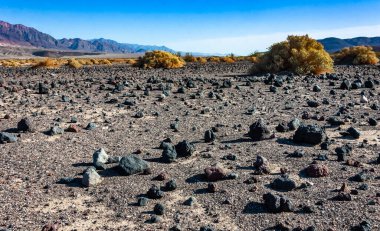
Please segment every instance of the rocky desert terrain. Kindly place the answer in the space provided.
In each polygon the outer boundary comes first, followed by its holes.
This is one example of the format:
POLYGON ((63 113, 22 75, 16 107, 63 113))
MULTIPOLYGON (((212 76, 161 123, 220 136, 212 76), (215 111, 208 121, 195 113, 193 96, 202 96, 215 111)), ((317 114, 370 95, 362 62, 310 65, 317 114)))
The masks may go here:
POLYGON ((74 69, 64 67, 56 69, 0 68, 0 230, 256 230, 380 230, 380 151, 379 147, 380 91, 380 70, 378 66, 335 66, 334 74, 301 76, 290 73, 268 74, 260 76, 246 75, 252 64, 246 62, 189 64, 179 69, 141 69, 127 65, 97 66, 74 69))

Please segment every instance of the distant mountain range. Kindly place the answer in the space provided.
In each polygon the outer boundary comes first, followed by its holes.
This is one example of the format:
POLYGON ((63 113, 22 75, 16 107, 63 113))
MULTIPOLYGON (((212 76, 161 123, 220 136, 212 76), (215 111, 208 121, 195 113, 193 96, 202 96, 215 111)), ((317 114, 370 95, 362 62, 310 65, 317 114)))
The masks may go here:
POLYGON ((84 40, 79 38, 69 39, 57 39, 45 33, 43 33, 33 28, 18 24, 11 24, 0 20, 0 45, 5 46, 18 46, 38 48, 59 50, 87 52, 106 53, 142 53, 147 51, 158 50, 173 52, 175 51, 167 47, 163 46, 141 45, 135 44, 119 43, 112 40, 100 38, 101 39, 84 40))
MULTIPOLYGON (((101 38, 99 39, 86 40, 78 38, 69 39, 65 38, 61 39, 57 39, 45 33, 41 32, 36 29, 19 24, 11 24, 0 20, 0 46, 5 47, 22 47, 46 50, 56 50, 68 53, 72 52, 93 53, 111 53, 124 54, 143 53, 147 51, 158 50, 168 51, 174 53, 175 51, 167 47, 163 46, 143 45, 123 43, 119 43, 115 41, 101 38)), ((328 38, 319 40, 328 52, 334 52, 346 47, 356 46, 360 45, 373 46, 376 50, 380 50, 380 37, 359 37, 350 39, 328 38)), ((221 55, 219 54, 214 54, 192 53, 196 56, 213 55, 221 55)), ((47 53, 42 51, 41 54, 47 53)), ((186 52, 180 52, 183 54, 186 52)))
POLYGON ((323 44, 326 51, 331 52, 335 52, 341 50, 342 48, 356 46, 360 46, 362 45, 367 46, 371 46, 375 48, 377 51, 380 47, 380 37, 359 37, 348 39, 342 39, 331 37, 332 38, 327 38, 319 40, 317 40, 323 44))

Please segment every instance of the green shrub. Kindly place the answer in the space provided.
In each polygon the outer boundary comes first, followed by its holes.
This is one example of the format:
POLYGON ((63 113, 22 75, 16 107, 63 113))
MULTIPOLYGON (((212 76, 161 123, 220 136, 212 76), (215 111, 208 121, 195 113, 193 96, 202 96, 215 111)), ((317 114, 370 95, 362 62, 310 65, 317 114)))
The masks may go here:
POLYGON ((144 56, 139 58, 136 63, 135 66, 137 66, 143 68, 177 68, 183 67, 185 63, 185 61, 181 58, 168 52, 162 51, 153 51, 151 52, 146 52, 144 56))
POLYGON ((377 64, 379 61, 372 47, 362 46, 356 46, 354 47, 344 48, 340 51, 334 54, 333 56, 337 64, 347 64, 360 65, 373 64, 377 64))
POLYGON ((304 36, 288 36, 287 40, 282 42, 273 44, 269 49, 269 51, 257 58, 256 63, 251 70, 252 74, 268 72, 273 73, 284 71, 291 71, 300 74, 306 74, 310 73, 317 74, 333 71, 333 61, 329 54, 324 49, 322 44, 306 35, 304 36))

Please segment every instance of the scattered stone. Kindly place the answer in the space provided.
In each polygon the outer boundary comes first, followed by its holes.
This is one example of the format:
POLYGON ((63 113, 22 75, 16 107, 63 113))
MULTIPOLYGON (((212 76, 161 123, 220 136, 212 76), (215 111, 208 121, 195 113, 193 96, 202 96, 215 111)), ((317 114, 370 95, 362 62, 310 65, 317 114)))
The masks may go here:
POLYGON ((177 188, 177 184, 175 180, 173 179, 169 181, 165 184, 165 189, 168 191, 173 191, 177 188))
POLYGON ((215 193, 217 190, 217 185, 214 183, 208 183, 208 186, 207 191, 211 193, 215 193))
POLYGON ((76 125, 74 124, 73 124, 69 125, 69 127, 64 131, 68 132, 71 132, 76 133, 80 132, 80 128, 76 125))
POLYGON ((93 165, 94 165, 96 169, 100 170, 104 170, 105 168, 105 164, 108 162, 109 158, 108 154, 107 154, 103 148, 100 149, 94 152, 93 157, 93 165))
POLYGON ((192 152, 193 154, 195 150, 195 146, 187 141, 188 140, 183 140, 185 141, 179 142, 176 146, 175 144, 175 149, 178 156, 183 157, 188 157, 192 155, 192 152))
POLYGON ((5 132, 0 132, 0 144, 11 143, 13 143, 17 142, 17 137, 9 133, 5 132))
POLYGON ((134 155, 130 155, 122 157, 119 163, 119 169, 121 169, 121 172, 126 175, 130 175, 144 172, 145 171, 149 168, 149 166, 147 162, 143 160, 138 156, 134 155))
POLYGON ((224 170, 220 167, 208 167, 204 169, 204 170, 206 177, 209 181, 215 181, 222 180, 226 178, 226 174, 224 170))
POLYGON ((377 126, 378 123, 377 120, 376 120, 373 118, 369 118, 368 121, 369 125, 372 126, 377 126))
POLYGON ((343 192, 339 192, 337 195, 332 198, 332 200, 339 201, 351 201, 352 199, 351 194, 343 192))
POLYGON ((134 117, 137 118, 143 118, 144 116, 144 115, 143 111, 138 111, 135 115, 134 117))
POLYGON ((184 205, 191 206, 196 203, 196 198, 195 197, 191 197, 187 199, 184 203, 184 205))
POLYGON ((363 171, 359 173, 350 178, 351 181, 362 182, 364 182, 370 179, 370 175, 365 171, 363 171))
POLYGON ((85 172, 83 175, 82 182, 82 184, 86 187, 92 187, 96 186, 103 181, 101 177, 96 171, 95 167, 89 167, 85 172))
POLYGON ((305 154, 306 153, 302 150, 296 150, 292 153, 288 154, 288 157, 297 158, 302 158, 305 154))
POLYGON ((347 131, 348 134, 354 138, 357 139, 359 138, 361 134, 358 130, 353 127, 350 127, 347 131))
POLYGON ((159 203, 157 203, 154 207, 154 213, 157 215, 164 215, 165 209, 164 205, 163 205, 159 203))
POLYGON ((209 143, 215 141, 216 137, 215 132, 214 134, 213 130, 207 130, 205 133, 204 138, 206 143, 209 143))
POLYGON ((149 200, 148 198, 144 197, 139 197, 137 203, 138 206, 146 206, 149 200))
POLYGON ((281 177, 277 178, 271 183, 271 187, 274 189, 284 191, 290 191, 296 188, 296 184, 295 181, 291 180, 288 175, 282 175, 281 177))
POLYGON ((34 125, 33 127, 32 121, 28 118, 27 117, 22 119, 18 122, 17 126, 17 130, 23 132, 34 132, 35 130, 34 125))
POLYGON ((55 127, 51 127, 51 129, 49 131, 49 135, 53 136, 58 135, 60 135, 64 133, 64 129, 58 126, 53 126, 55 127))
POLYGON ((341 147, 337 147, 335 150, 336 153, 338 157, 338 161, 346 161, 348 155, 349 156, 351 154, 352 150, 352 146, 347 144, 341 147))
POLYGON ((297 143, 305 143, 315 145, 320 143, 326 140, 327 136, 324 130, 318 126, 316 125, 301 125, 296 131, 294 137, 293 136, 293 141, 297 143))
POLYGON ((249 131, 248 135, 254 140, 252 141, 259 141, 272 138, 273 137, 270 131, 265 123, 263 119, 259 119, 259 120, 251 125, 249 131))
POLYGON ((265 174, 269 174, 271 171, 268 160, 264 157, 259 155, 259 156, 256 157, 256 161, 253 164, 253 165, 255 168, 255 174, 260 175, 265 174))
POLYGON ((298 128, 301 124, 300 120, 296 118, 292 120, 288 123, 288 127, 290 131, 293 131, 298 129, 298 128))
POLYGON ((353 226, 351 229, 351 231, 370 231, 372 230, 372 226, 368 221, 364 221, 362 222, 358 225, 357 226, 353 226))
POLYGON ((294 211, 294 207, 292 203, 287 197, 280 195, 275 195, 271 193, 267 193, 263 195, 264 203, 268 211, 274 213, 286 212, 290 212, 294 211))
POLYGON ((86 130, 93 130, 97 128, 95 127, 97 127, 95 123, 91 122, 86 126, 86 130))
POLYGON ((329 172, 327 166, 320 164, 311 164, 305 169, 305 173, 310 177, 323 177, 328 176, 329 172))
POLYGON ((170 143, 165 143, 165 142, 161 144, 161 147, 163 147, 162 157, 162 161, 166 163, 171 163, 175 161, 177 157, 177 153, 175 147, 170 143))
POLYGON ((161 181, 167 180, 169 177, 169 176, 166 172, 162 172, 154 178, 154 180, 161 181))
POLYGON ((160 190, 160 188, 158 186, 154 185, 153 184, 149 190, 148 190, 147 194, 148 198, 153 199, 159 199, 163 197, 164 196, 164 192, 160 190))
MULTIPOLYGON (((53 223, 55 224, 47 224, 43 226, 42 231, 58 231, 59 229, 59 224, 57 223, 53 223)), ((7 230, 9 229, 5 230, 3 231, 9 231, 7 230)))

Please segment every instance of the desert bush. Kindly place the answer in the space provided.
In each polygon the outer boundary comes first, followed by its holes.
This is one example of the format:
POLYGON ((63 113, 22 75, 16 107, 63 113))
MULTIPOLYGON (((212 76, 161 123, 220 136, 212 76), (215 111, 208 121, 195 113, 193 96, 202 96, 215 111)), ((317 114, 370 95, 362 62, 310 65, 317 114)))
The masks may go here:
POLYGON ((53 59, 47 58, 47 59, 40 61, 36 61, 36 63, 32 64, 32 68, 56 68, 60 67, 60 63, 53 59))
POLYGON ((75 68, 77 69, 82 67, 82 64, 77 61, 79 60, 73 59, 69 59, 67 63, 68 66, 71 67, 75 68))
POLYGON ((375 52, 374 52, 372 47, 366 46, 356 46, 354 47, 344 48, 338 52, 333 55, 334 59, 337 64, 349 64, 358 65, 375 64, 379 62, 379 57, 378 59, 375 52))
POLYGON ((102 65, 112 65, 112 63, 107 59, 101 59, 100 61, 99 59, 99 64, 102 65))
POLYGON ((183 60, 186 62, 197 62, 197 58, 192 55, 193 54, 187 53, 186 53, 184 57, 183 55, 183 60))
POLYGON ((143 68, 177 68, 183 67, 185 63, 185 61, 181 58, 168 52, 160 51, 152 51, 150 52, 146 52, 144 56, 139 58, 136 63, 135 66, 137 66, 143 68))
POLYGON ((322 44, 306 35, 304 36, 288 36, 287 40, 282 42, 273 44, 266 53, 259 57, 256 63, 251 70, 251 74, 268 72, 273 73, 283 71, 291 71, 300 74, 305 74, 309 73, 318 74, 332 71, 333 67, 333 61, 329 54, 324 49, 322 44))
POLYGON ((210 57, 206 60, 208 60, 208 62, 215 62, 216 63, 221 62, 221 58, 219 57, 210 57))
POLYGON ((230 63, 234 63, 235 61, 234 57, 228 56, 224 57, 221 57, 221 62, 230 63))
POLYGON ((197 62, 202 64, 207 63, 207 59, 203 57, 197 57, 197 62))

